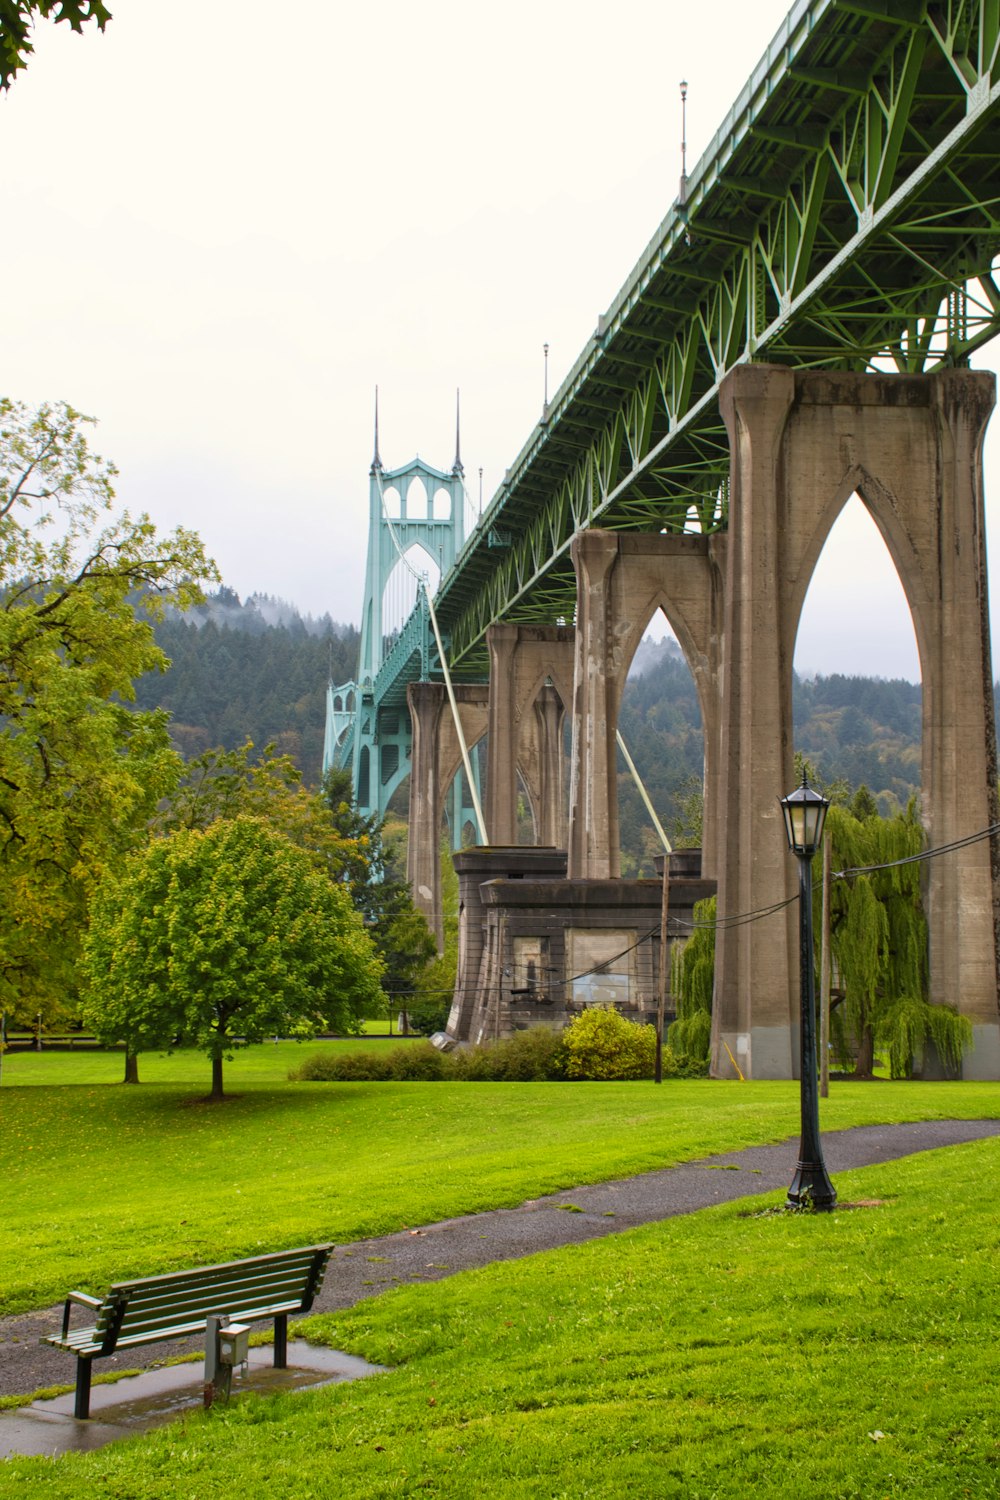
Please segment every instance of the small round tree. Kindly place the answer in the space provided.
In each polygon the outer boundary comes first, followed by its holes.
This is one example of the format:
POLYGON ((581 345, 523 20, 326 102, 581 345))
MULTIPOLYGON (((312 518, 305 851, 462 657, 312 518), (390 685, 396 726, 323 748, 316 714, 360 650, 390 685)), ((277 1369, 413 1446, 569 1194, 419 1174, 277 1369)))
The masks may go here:
POLYGON ((212 1099, 223 1097, 223 1059, 234 1049, 275 1035, 310 1036, 323 1026, 358 1032, 362 1015, 377 1013, 381 1002, 379 959, 346 893, 302 850, 261 819, 241 817, 156 838, 128 864, 121 877, 103 886, 94 904, 84 963, 89 981, 86 1019, 104 1042, 124 1041, 131 1052, 180 1044, 198 1047, 212 1059, 212 1099))

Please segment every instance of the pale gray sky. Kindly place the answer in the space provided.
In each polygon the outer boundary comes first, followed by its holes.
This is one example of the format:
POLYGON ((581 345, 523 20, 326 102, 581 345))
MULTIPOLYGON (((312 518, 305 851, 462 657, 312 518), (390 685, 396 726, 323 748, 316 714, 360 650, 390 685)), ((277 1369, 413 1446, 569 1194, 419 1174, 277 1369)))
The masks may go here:
MULTIPOLYGON (((481 465, 488 500, 539 416, 546 341, 553 390, 568 370, 676 194, 680 167, 680 78, 687 78, 689 165, 699 157, 786 11, 785 0, 710 0, 698 7, 653 0, 545 0, 480 10, 454 0, 353 6, 314 0, 287 7, 256 0, 213 0, 194 8, 162 0, 115 0, 106 34, 41 23, 34 57, 0 104, 0 192, 5 211, 2 393, 25 400, 64 399, 100 419, 99 448, 120 465, 120 499, 167 529, 179 523, 198 529, 233 589, 281 595, 308 612, 357 622, 361 611, 374 385, 381 386, 381 457, 393 467, 419 454, 443 468, 453 461, 455 387, 462 387, 463 456, 474 501, 481 465)), ((800 668, 917 676, 916 652, 897 583, 887 605, 878 573, 869 579, 855 535, 834 578, 825 553, 800 632, 800 668)), ((988 473, 1000 476, 1000 421, 988 473)))

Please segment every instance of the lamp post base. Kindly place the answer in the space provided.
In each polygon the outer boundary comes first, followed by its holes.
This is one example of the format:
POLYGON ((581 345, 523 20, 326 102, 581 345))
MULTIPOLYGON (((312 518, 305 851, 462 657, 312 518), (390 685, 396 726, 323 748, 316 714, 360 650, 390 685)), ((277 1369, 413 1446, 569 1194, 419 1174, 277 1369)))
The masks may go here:
POLYGON ((837 1193, 822 1162, 806 1161, 800 1159, 787 1195, 786 1206, 791 1209, 824 1212, 832 1211, 837 1205, 837 1193))

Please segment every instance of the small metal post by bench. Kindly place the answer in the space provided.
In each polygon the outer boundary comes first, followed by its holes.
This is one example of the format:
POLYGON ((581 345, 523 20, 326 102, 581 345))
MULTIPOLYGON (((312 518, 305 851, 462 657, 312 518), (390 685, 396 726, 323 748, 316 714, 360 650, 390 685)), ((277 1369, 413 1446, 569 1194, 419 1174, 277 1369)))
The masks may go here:
POLYGON ((217 1401, 227 1402, 230 1395, 233 1369, 248 1360, 250 1325, 229 1322, 224 1316, 211 1315, 206 1320, 204 1384, 204 1405, 207 1410, 217 1401))

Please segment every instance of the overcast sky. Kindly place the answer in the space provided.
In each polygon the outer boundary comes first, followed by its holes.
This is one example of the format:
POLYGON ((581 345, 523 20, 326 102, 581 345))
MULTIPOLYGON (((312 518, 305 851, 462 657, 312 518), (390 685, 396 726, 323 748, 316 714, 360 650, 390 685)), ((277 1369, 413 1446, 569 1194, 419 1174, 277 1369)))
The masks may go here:
MULTIPOLYGON (((210 0, 194 8, 163 0, 116 0, 105 34, 40 23, 34 56, 0 104, 0 192, 4 208, 3 393, 29 402, 60 398, 99 418, 98 448, 120 466, 119 498, 168 529, 179 523, 199 530, 231 588, 282 596, 306 612, 358 623, 362 599, 374 385, 380 385, 382 459, 391 468, 419 455, 445 469, 453 460, 455 388, 462 387, 462 455, 474 504, 482 466, 488 501, 540 415, 545 341, 555 390, 676 196, 680 167, 680 79, 688 79, 688 165, 696 162, 785 13, 785 0, 706 0, 700 7, 649 0, 515 0, 482 11, 456 0, 354 6, 323 0, 280 6, 260 0, 210 0)), ((800 669, 918 676, 914 640, 900 590, 872 526, 872 545, 834 536, 807 602, 796 660, 800 669), (882 567, 860 566, 870 549, 882 567)), ((986 476, 1000 476, 1000 419, 986 476)))

